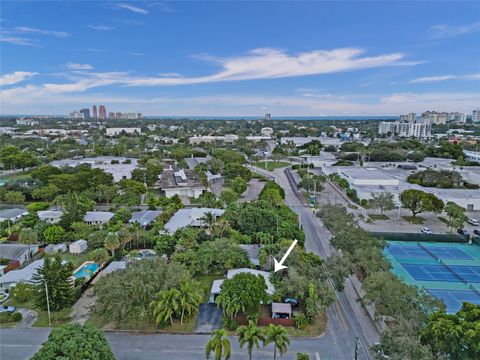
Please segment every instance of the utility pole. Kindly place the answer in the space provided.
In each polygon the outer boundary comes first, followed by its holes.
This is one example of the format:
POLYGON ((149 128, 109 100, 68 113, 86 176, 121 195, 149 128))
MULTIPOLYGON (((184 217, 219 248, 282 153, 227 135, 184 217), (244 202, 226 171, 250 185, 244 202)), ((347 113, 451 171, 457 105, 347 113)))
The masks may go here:
POLYGON ((47 307, 48 316, 49 326, 51 326, 51 319, 50 308, 49 301, 48 288, 46 280, 45 282, 45 291, 46 295, 47 307))
POLYGON ((358 360, 358 336, 356 336, 355 345, 355 349, 354 360, 358 360))

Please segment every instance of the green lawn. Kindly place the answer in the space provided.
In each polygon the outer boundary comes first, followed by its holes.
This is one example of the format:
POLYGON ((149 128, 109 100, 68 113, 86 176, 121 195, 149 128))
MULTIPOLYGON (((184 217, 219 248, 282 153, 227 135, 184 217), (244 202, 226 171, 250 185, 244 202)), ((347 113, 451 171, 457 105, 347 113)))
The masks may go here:
POLYGON ((424 219, 422 217, 404 216, 403 215, 403 219, 408 222, 412 224, 415 224, 420 225, 424 223, 424 219))
POLYGON ((391 219, 387 216, 383 214, 384 215, 380 214, 368 214, 368 217, 373 220, 388 220, 391 219))
MULTIPOLYGON (((18 302, 11 298, 4 304, 14 306, 18 308, 23 308, 30 309, 36 312, 38 316, 37 321, 32 325, 35 327, 49 327, 48 314, 46 310, 38 309, 32 301, 30 301, 23 303, 18 302)), ((54 327, 62 325, 68 323, 70 320, 69 314, 71 313, 71 308, 68 308, 60 312, 51 312, 51 326, 54 327)))
POLYGON ((208 302, 211 288, 214 280, 226 278, 223 274, 214 274, 212 275, 205 275, 199 276, 194 280, 198 282, 203 293, 203 297, 202 302, 208 302))
MULTIPOLYGON (((267 160, 267 169, 268 171, 272 171, 278 168, 286 167, 287 166, 292 165, 288 162, 282 161, 273 161, 269 160, 268 162, 267 160)), ((265 169, 265 161, 258 161, 254 163, 254 165, 260 168, 265 169)))
POLYGON ((62 260, 68 261, 72 263, 73 263, 75 269, 85 262, 86 261, 93 261, 91 255, 90 255, 93 250, 85 253, 79 254, 72 254, 67 252, 61 253, 59 254, 62 260))

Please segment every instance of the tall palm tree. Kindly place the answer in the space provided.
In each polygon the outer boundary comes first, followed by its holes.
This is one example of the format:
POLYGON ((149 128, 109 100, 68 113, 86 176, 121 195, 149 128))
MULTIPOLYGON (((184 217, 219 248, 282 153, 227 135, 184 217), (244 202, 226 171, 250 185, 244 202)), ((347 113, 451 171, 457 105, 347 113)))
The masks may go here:
POLYGON ((179 303, 181 311, 181 323, 183 323, 184 315, 188 316, 192 315, 196 311, 197 311, 200 303, 202 299, 202 295, 195 283, 191 282, 185 282, 180 288, 179 303))
POLYGON ((283 356, 287 351, 290 341, 288 337, 286 329, 280 325, 277 326, 273 324, 269 324, 268 328, 266 329, 265 338, 264 344, 266 345, 270 343, 274 343, 274 360, 276 360, 277 349, 279 350, 280 356, 283 356))
POLYGON ((31 246, 29 245, 33 244, 37 243, 38 239, 38 235, 37 235, 36 231, 30 228, 25 228, 19 231, 19 239, 20 243, 28 245, 28 252, 29 260, 31 257, 31 246))
POLYGON ((115 233, 109 233, 106 237, 104 241, 104 247, 111 251, 113 258, 115 255, 115 251, 120 245, 120 241, 118 237, 115 233))
POLYGON ((213 226, 216 222, 216 217, 213 212, 206 212, 202 218, 201 218, 208 227, 208 232, 211 236, 213 226))
POLYGON ((261 341, 263 342, 265 339, 264 335, 261 329, 257 328, 254 322, 250 320, 248 326, 241 326, 238 328, 240 348, 244 346, 243 345, 247 344, 247 350, 249 355, 249 359, 252 360, 252 354, 254 346, 258 349, 261 341))
POLYGON ((172 326, 173 324, 173 317, 178 314, 180 307, 180 291, 176 289, 170 289, 168 290, 163 290, 157 293, 157 300, 152 301, 151 306, 153 309, 153 313, 156 319, 157 326, 158 325, 169 320, 172 326))
POLYGON ((125 245, 131 241, 132 237, 132 236, 128 229, 124 227, 117 232, 117 236, 118 236, 120 242, 120 246, 122 249, 123 250, 125 249, 125 245))
POLYGON ((214 354, 214 360, 222 360, 222 358, 226 360, 230 359, 231 353, 230 339, 227 337, 227 333, 225 329, 217 329, 212 332, 212 336, 206 345, 205 351, 205 355, 208 360, 212 351, 214 354))

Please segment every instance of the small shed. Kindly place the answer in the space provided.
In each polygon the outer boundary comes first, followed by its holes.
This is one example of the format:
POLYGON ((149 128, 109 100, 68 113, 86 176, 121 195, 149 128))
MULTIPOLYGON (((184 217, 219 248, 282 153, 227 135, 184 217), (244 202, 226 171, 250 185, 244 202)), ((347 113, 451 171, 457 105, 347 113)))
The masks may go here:
POLYGON ((51 244, 46 246, 44 250, 46 254, 55 254, 61 252, 66 252, 67 250, 67 245, 64 243, 60 243, 58 244, 51 244))
POLYGON ((272 318, 286 318, 291 319, 292 315, 292 313, 291 304, 287 303, 272 303, 272 318))
POLYGON ((73 254, 78 254, 82 253, 86 251, 88 247, 88 244, 86 240, 81 239, 74 242, 69 245, 69 252, 73 254))

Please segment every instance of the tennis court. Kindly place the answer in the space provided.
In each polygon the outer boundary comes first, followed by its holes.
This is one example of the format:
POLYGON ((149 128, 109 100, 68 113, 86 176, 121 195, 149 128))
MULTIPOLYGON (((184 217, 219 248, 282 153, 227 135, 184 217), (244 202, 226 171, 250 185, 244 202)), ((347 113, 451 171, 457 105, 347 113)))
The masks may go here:
POLYGON ((480 266, 472 266, 450 265, 448 269, 445 265, 433 265, 411 264, 400 263, 403 268, 417 281, 441 281, 454 282, 463 281, 471 283, 480 283, 480 266))
POLYGON ((455 243, 392 241, 387 241, 388 245, 383 253, 392 266, 392 271, 405 282, 410 285, 414 285, 426 289, 431 295, 440 299, 444 302, 449 313, 457 312, 465 301, 480 304, 480 247, 475 245, 455 243))
POLYGON ((464 290, 466 291, 458 290, 449 290, 429 289, 428 292, 433 296, 441 300, 445 303, 448 313, 454 313, 458 311, 461 307, 463 302, 468 302, 480 305, 480 295, 470 290, 464 290))

